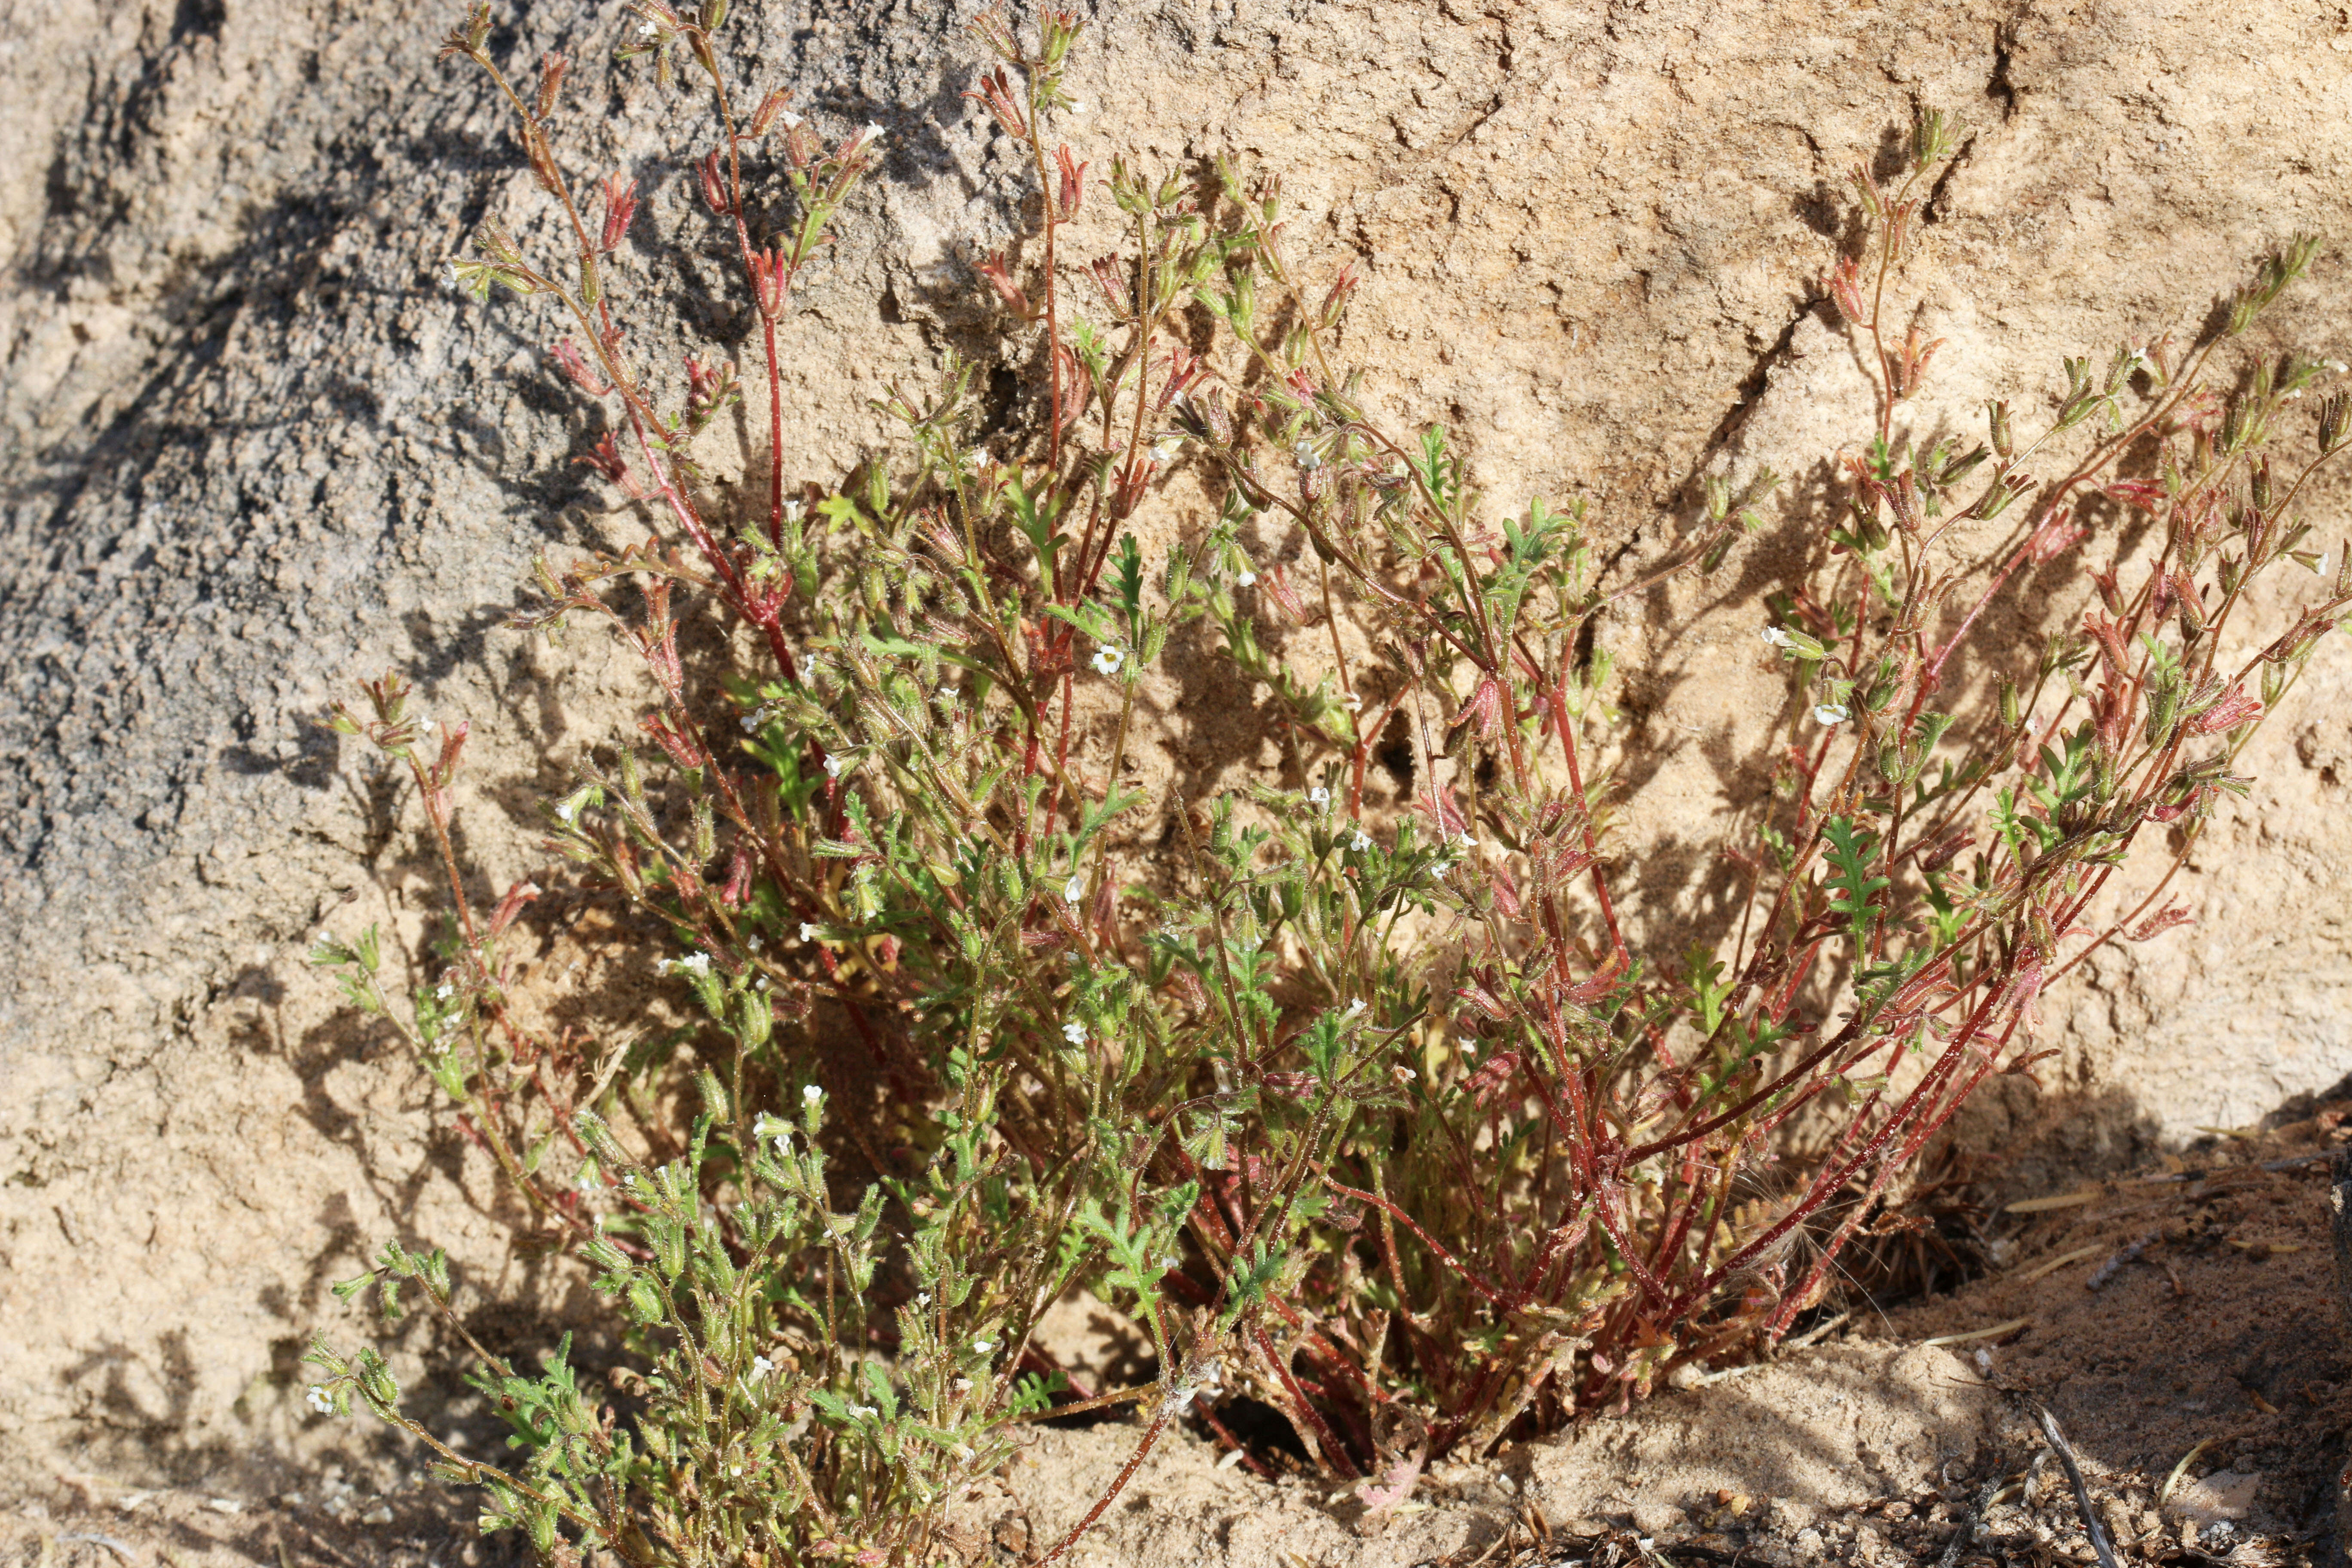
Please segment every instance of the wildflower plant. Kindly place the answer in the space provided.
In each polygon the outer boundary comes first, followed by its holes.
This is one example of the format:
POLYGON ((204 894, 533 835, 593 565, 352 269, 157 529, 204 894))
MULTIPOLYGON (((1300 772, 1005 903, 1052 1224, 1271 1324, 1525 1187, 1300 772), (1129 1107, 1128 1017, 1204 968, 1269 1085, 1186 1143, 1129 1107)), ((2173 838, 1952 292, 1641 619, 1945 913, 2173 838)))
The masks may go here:
MULTIPOLYGON (((558 56, 526 92, 492 58, 479 5, 444 45, 499 83, 562 240, 542 256, 487 227, 456 280, 552 318, 555 367, 612 418, 588 459, 655 531, 641 546, 541 563, 530 631, 608 625, 649 672, 643 742, 601 752, 546 816, 550 846, 671 933, 670 973, 706 1020, 685 1129, 625 1124, 621 1090, 657 1063, 539 1041, 515 1021, 500 952, 533 888, 477 922, 447 832, 462 728, 429 756, 396 679, 335 721, 412 770, 452 889, 444 975, 404 1003, 383 989, 374 935, 318 949, 361 1005, 399 1018, 438 1084, 496 1139, 501 1169, 567 1236, 627 1329, 629 1421, 586 1392, 559 1348, 534 1375, 474 1344, 477 1384, 513 1428, 514 1465, 458 1457, 405 1415, 382 1356, 318 1346, 314 1403, 400 1424, 552 1562, 589 1543, 632 1563, 933 1560, 954 1498, 1047 1411, 1140 1403, 1135 1457, 1058 1557, 1181 1421, 1231 1443, 1219 1404, 1246 1393, 1281 1410, 1317 1465, 1386 1507, 1430 1461, 1645 1394, 1662 1377, 1769 1346, 1823 1299, 1839 1250, 1886 1214, 1908 1167, 1985 1077, 2032 1066, 2040 994, 2102 942, 2177 921, 2157 900, 2225 795, 2241 751, 2352 601, 2352 559, 2340 560, 2289 632, 2253 653, 2225 652, 2253 582, 2284 564, 2319 565, 2294 503, 2348 435, 2344 395, 2320 401, 2315 454, 2285 458, 2316 363, 2230 359, 2314 252, 2297 240, 2196 338, 2076 362, 2041 426, 1995 403, 1984 446, 1908 435, 1937 344, 1890 332, 1922 202, 1958 132, 1924 114, 1895 186, 1856 171, 1864 238, 1827 282, 1877 378, 1876 424, 1844 458, 1838 502, 1759 634, 1789 678, 1771 790, 1741 803, 1723 852, 1742 880, 1736 930, 1691 952, 1660 952, 1618 912, 1596 752, 1608 744, 1607 661, 1584 652, 1594 617, 1676 574, 1710 572, 1765 521, 1774 479, 1712 483, 1686 537, 1630 583, 1607 583, 1577 507, 1499 511, 1477 493, 1445 429, 1391 430, 1344 356, 1354 273, 1291 256, 1274 182, 1083 163, 1057 134, 1077 20, 1048 9, 1033 33, 983 16, 977 112, 1022 153, 1034 243, 972 265, 1028 395, 1013 430, 984 437, 977 360, 950 354, 936 386, 887 398, 898 443, 821 495, 786 483, 781 384, 796 290, 876 162, 874 129, 826 136, 772 92, 741 113, 713 43, 729 6, 635 0, 622 53, 703 92, 719 140, 694 174, 759 326, 772 456, 740 506, 693 467, 688 442, 738 392, 734 368, 693 358, 668 382, 616 246, 635 210, 626 173, 585 186, 557 156, 558 56), (1171 647, 1220 658, 1273 692, 1290 741, 1281 771, 1204 799, 1155 798, 1126 780, 1171 647), (1161 1369, 1139 1388, 1077 1388, 1034 1341, 1045 1309, 1079 1286, 1132 1313, 1161 1369), (2095 523, 2112 537, 2088 614, 2021 650, 1987 639, 1988 614, 2028 569, 2083 557, 2095 523), (1154 559, 1139 525, 1181 484, 1207 495, 1209 518, 1154 559), (1776 1203, 1741 1201, 1801 1118, 1825 1135, 1776 1203), (1401 728, 1419 760, 1402 804, 1368 793, 1367 769, 1401 728), (730 667, 698 676, 678 649, 685 624, 717 629, 730 667), (1305 544, 1297 576, 1252 552, 1283 531, 1305 544), (876 1094, 828 1110, 845 1052, 876 1094), (2167 869, 2132 853, 2151 828, 2172 830, 2167 869), (1073 262, 1076 232, 1122 237, 1110 253, 1073 262)), ((347 1290, 419 1291, 461 1336, 446 1261, 395 1247, 347 1290)))

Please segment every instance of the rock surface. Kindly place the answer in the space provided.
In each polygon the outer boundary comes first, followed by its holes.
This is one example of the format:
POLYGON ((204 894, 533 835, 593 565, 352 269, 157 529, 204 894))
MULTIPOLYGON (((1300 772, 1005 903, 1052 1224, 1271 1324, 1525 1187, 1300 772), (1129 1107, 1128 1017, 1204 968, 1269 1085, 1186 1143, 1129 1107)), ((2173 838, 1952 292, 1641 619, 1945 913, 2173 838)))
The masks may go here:
MULTIPOLYGON (((0 13, 0 241, 11 269, 0 331, 0 921, 14 938, 0 984, 0 1483, 69 1473, 256 1489, 329 1450, 366 1464, 373 1437, 305 1421, 298 1355, 372 1239, 447 1245, 486 1298, 530 1295, 561 1318, 577 1284, 509 1258, 512 1217, 398 1056, 339 1016, 299 957, 314 925, 384 917, 414 935, 426 903, 390 784, 341 755, 313 719, 359 675, 398 665, 478 734, 466 848, 485 886, 530 868, 530 794, 632 700, 628 676, 590 649, 554 663, 497 629, 536 548, 615 526, 572 466, 587 416, 545 373, 545 321, 513 302, 477 310, 447 287, 442 263, 484 217, 525 218, 536 202, 489 92, 432 58, 441 11, 394 0, 48 0, 0 13)), ((1747 706, 1778 680, 1751 656, 1762 595, 1819 493, 1820 461, 1864 422, 1860 374, 1819 297, 1850 163, 1894 137, 1916 100, 1956 108, 1976 135, 1934 202, 1925 325, 1954 340, 1929 418, 1964 427, 1985 395, 2039 408, 2060 358, 2194 327, 2257 254, 2297 229, 2352 235, 2352 37, 2333 13, 2182 4, 1455 3, 1110 0, 1077 83, 1096 146, 1164 163, 1232 151, 1286 177, 1300 255, 1366 269, 1350 331, 1393 418, 1448 420, 1499 503, 1584 495, 1630 563, 1659 550, 1690 517, 1700 475, 1767 462, 1800 479, 1784 524, 1706 584, 1628 616, 1606 634, 1647 675, 1628 689, 1632 844, 1657 848, 1641 896, 1664 920, 1700 877, 1691 851, 1731 787, 1747 706)), ((2242 1122, 2352 1071, 2352 716, 2315 702, 2352 671, 2335 648, 2252 759, 2263 783, 2179 884, 2200 923, 2161 946, 2105 956, 2053 1013, 2067 1048, 2045 1095, 1989 1096, 1979 1124, 2016 1141, 2055 1126, 2057 1157, 2113 1164, 2146 1138, 2242 1122)), ((879 121, 893 150, 796 329, 793 471, 834 474, 877 432, 865 404, 881 378, 935 363, 970 247, 1004 232, 1003 156, 966 104, 968 0, 747 5, 739 39, 830 130, 879 121)), ((495 43, 520 65, 557 46, 581 59, 572 157, 636 169, 647 193, 637 264, 690 217, 684 157, 709 140, 702 116, 607 62, 619 6, 552 0, 495 43)), ((2352 358, 2341 250, 2272 323, 2274 343, 2352 358)), ((690 302, 701 258, 653 279, 690 302)), ((701 310, 695 331, 725 343, 740 323, 701 310)), ((2314 496, 2315 519, 2342 518, 2340 487, 2314 496)))

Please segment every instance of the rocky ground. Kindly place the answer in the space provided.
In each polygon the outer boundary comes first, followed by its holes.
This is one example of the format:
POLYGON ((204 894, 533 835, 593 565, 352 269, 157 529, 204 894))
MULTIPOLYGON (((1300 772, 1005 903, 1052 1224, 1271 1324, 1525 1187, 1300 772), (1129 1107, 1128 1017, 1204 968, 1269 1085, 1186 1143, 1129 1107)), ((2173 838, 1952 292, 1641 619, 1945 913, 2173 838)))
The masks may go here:
MULTIPOLYGON (((548 388, 538 323, 461 303, 442 268, 473 225, 528 211, 530 188, 487 93, 431 60, 445 6, 402 0, 26 0, 0 9, 0 1529, 34 1561, 461 1561, 464 1510, 404 1488, 407 1457, 303 1412, 299 1353, 313 1329, 361 1332, 325 1290, 384 1235, 440 1244, 519 1344, 589 1321, 577 1279, 512 1251, 513 1215, 408 1063, 343 1016, 299 956, 320 921, 419 934, 429 896, 392 789, 338 752, 315 716, 358 677, 396 664, 477 731, 465 849, 486 886, 535 868, 530 800, 637 702, 627 671, 590 645, 556 662, 497 631, 537 548, 630 531, 576 477, 583 409, 548 388)), ((1675 921, 1771 673, 1751 656, 1760 605, 1860 405, 1860 374, 1821 297, 1847 170, 1930 100, 1963 113, 1975 135, 1931 207, 1923 323, 1948 340, 1936 418, 1960 431, 1989 395, 2040 408, 2061 358, 2195 325, 2256 254, 2299 229, 2336 237, 2264 344, 2352 358, 2343 237, 2352 233, 2352 19, 2333 7, 1999 3, 1107 0, 1077 83, 1098 148, 1169 164, 1229 151, 1286 179, 1300 254, 1365 273, 1349 331, 1387 414, 1452 423, 1489 494, 1589 499, 1604 539, 1638 563, 1688 522, 1701 477, 1769 463, 1797 477, 1786 517, 1701 588, 1629 610, 1602 632, 1623 666, 1633 916, 1675 921)), ((2339 646, 2245 761, 2263 781, 2182 875, 2192 928, 2103 958, 2047 1005, 2059 1060, 1983 1097, 1963 1130, 1987 1251, 1958 1293, 1853 1320, 1801 1356, 1661 1401, 1512 1468, 1433 1477, 1416 1511, 1367 1523, 1302 1477, 1271 1487, 1180 1445, 1102 1550, 1272 1563, 1526 1555, 1598 1561, 1940 1556, 1965 1518, 1968 1552, 2044 1562, 2074 1553, 2069 1492, 2021 1425, 2036 1397, 2058 1413, 2127 1554, 2307 1555, 2347 1421, 2317 1165, 2260 1169, 2328 1142, 2306 1100, 2352 1073, 2352 723, 2339 646), (2233 1478, 2154 1501, 2179 1456, 2210 1438, 2190 1471, 2233 1478), (2095 1199, 2015 1215, 2000 1205, 2095 1185, 2095 1199), (2287 1109, 2307 1130, 2214 1141, 2287 1109)), ((798 325, 788 466, 827 479, 875 437, 866 400, 888 374, 925 374, 971 325, 968 257, 1005 232, 1005 152, 974 129, 966 0, 778 0, 743 6, 742 50, 829 127, 881 122, 893 151, 798 325)), ((579 155, 640 170, 658 233, 685 219, 696 126, 608 63, 617 0, 553 0, 498 37, 517 59, 562 46, 580 58, 579 155)), ((1108 1426, 1049 1433, 970 1528, 978 1551, 1042 1540, 1126 1441, 1108 1426)), ((603 1019, 661 1005, 650 975, 592 975, 603 1019)), ((692 267, 664 273, 700 341, 727 344, 744 324, 698 308, 692 267)), ((1231 749, 1150 764, 1213 788, 1231 749)), ((763 453, 746 437, 711 463, 721 480, 763 453)), ((2345 493, 2314 492, 2314 521, 2340 530, 2345 493)))

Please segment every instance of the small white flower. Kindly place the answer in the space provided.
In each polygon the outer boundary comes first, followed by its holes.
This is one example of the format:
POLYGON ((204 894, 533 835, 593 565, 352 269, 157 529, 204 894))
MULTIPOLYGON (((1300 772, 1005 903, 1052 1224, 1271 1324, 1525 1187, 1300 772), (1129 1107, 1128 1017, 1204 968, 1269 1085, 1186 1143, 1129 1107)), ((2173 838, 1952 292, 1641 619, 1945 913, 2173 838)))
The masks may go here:
POLYGON ((333 944, 334 940, 331 934, 328 930, 321 928, 314 934, 313 944, 321 946, 333 944))
POLYGON ((1351 851, 1360 853, 1367 852, 1372 848, 1372 840, 1359 828, 1353 836, 1349 846, 1351 851))
POLYGON ((1152 443, 1151 454, 1154 460, 1163 464, 1171 461, 1181 454, 1183 443, 1181 437, 1172 434, 1160 436, 1152 443))
POLYGON ((739 1478, 743 1474, 742 1468, 740 1464, 731 1464, 729 1470, 730 1478, 739 1478))
POLYGON ((1254 570, 1244 568, 1238 575, 1236 579, 1237 585, 1244 588, 1253 586, 1257 579, 1254 570))
POLYGON ((1785 648, 1793 646, 1793 640, 1785 629, 1778 626, 1767 626, 1760 633, 1762 640, 1774 647, 1785 648))
POLYGON ((829 777, 837 780, 847 771, 849 764, 845 759, 835 754, 828 754, 824 761, 824 769, 829 777))
POLYGON ((583 1170, 577 1183, 579 1190, 584 1194, 592 1194, 597 1190, 599 1184, 595 1169, 592 1166, 583 1170))
POLYGON ((1475 1042, 1470 1041, 1465 1041, 1462 1046, 1461 1050, 1465 1060, 1475 1058, 1477 1052, 1477 1046, 1475 1042))
POLYGON ((823 1092, 820 1087, 813 1083, 803 1087, 803 1097, 804 1101, 813 1104, 821 1100, 823 1092))
POLYGON ((1076 114, 1084 114, 1089 112, 1089 107, 1086 102, 1074 100, 1069 104, 1069 112, 1076 114))
POLYGON ((1085 890, 1083 875, 1074 873, 1066 883, 1063 892, 1066 901, 1075 904, 1083 900, 1085 890))
POLYGON ((638 33, 641 37, 651 37, 657 35, 658 29, 656 24, 649 20, 639 23, 638 33))
POLYGON ((1433 863, 1430 868, 1431 874, 1433 878, 1443 879, 1453 870, 1453 863, 1446 860, 1440 860, 1433 863))
MULTIPOLYGON (((804 122, 803 117, 790 110, 783 110, 779 117, 787 129, 795 128, 804 122)), ((788 508, 796 510, 799 506, 800 502, 787 502, 788 508)))
POLYGON ((1320 467, 1323 461, 1314 449, 1309 441, 1302 439, 1296 444, 1294 453, 1298 467, 1310 471, 1320 467))
POLYGON ((958 1443, 951 1446, 951 1450, 960 1460, 968 1463, 975 1458, 975 1452, 967 1445, 958 1443))
POLYGON ((2337 375, 2347 374, 2347 366, 2343 361, 2328 361, 2326 367, 2337 375))
POLYGON ((323 1385, 315 1384, 309 1386, 306 1396, 308 1403, 312 1410, 322 1415, 334 1415, 334 1403, 323 1385))
POLYGON ((451 998, 454 994, 454 988, 449 983, 445 983, 436 987, 436 995, 437 999, 446 1001, 451 998))
POLYGON ((1161 1267, 1166 1270, 1172 1271, 1181 1268, 1181 1259, 1173 1254, 1163 1255, 1160 1260, 1161 1267))
POLYGON ((871 1405, 861 1405, 850 1406, 850 1413, 855 1416, 870 1419, 878 1416, 877 1409, 871 1405))
POLYGON ((576 802, 567 800, 558 805, 554 811, 561 821, 569 826, 574 823, 578 816, 579 806, 576 802))
POLYGON ((1360 1015, 1365 1009, 1365 1003, 1360 997, 1351 1001, 1344 1016, 1348 1019, 1351 1020, 1360 1015))
POLYGON ((1308 801, 1319 810, 1328 810, 1330 803, 1330 796, 1328 789, 1318 784, 1308 791, 1308 801))
POLYGON ((1092 667, 1099 673, 1106 676, 1116 676, 1122 667, 1125 656, 1124 651, 1114 645, 1105 644, 1098 648, 1090 660, 1092 667))
POLYGON ((667 967, 672 973, 686 972, 700 976, 707 976, 710 971, 711 961, 709 954, 698 952, 690 954, 685 958, 667 962, 667 967))
POLYGON ((856 142, 861 149, 868 145, 878 143, 885 139, 885 131, 878 123, 869 122, 861 130, 856 142))
POLYGON ((1813 706, 1812 713, 1816 721, 1825 726, 1833 727, 1848 721, 1850 714, 1848 708, 1838 704, 1823 703, 1813 706))
POLYGON ((1458 841, 1459 847, 1465 852, 1478 848, 1478 841, 1465 833, 1458 841))
POLYGON ((1360 694, 1351 691, 1343 700, 1342 706, 1351 713, 1360 712, 1362 707, 1363 700, 1360 694))
POLYGON ((1083 1023, 1072 1022, 1065 1025, 1062 1031, 1066 1041, 1073 1046, 1084 1045, 1086 1038, 1086 1030, 1083 1023))
POLYGON ((975 1385, 972 1380, 967 1377, 959 1377, 954 1382, 954 1389, 960 1393, 967 1393, 971 1391, 975 1385))
POLYGON ((739 721, 741 730, 747 733, 755 733, 759 727, 756 718, 752 715, 748 714, 741 717, 739 721))
POLYGON ((930 1301, 930 1295, 927 1292, 919 1292, 915 1300, 919 1309, 927 1309, 930 1301))
POLYGON ((992 1352, 995 1347, 993 1341, 982 1338, 975 1338, 971 1342, 972 1349, 976 1353, 986 1354, 992 1352))
POLYGON ((1410 1083, 1417 1078, 1417 1072, 1413 1069, 1399 1066, 1392 1069, 1392 1077, 1400 1086, 1410 1083))
POLYGON ((818 937, 820 930, 818 925, 809 922, 802 922, 799 927, 798 940, 803 942, 813 941, 818 937))

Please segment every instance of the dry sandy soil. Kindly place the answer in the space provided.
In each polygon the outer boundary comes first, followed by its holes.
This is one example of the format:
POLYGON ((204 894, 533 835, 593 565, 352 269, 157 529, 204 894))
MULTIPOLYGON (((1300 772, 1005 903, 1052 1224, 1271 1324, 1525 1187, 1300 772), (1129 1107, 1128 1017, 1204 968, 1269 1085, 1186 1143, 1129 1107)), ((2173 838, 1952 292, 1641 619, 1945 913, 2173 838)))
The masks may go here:
MULTIPOLYGON (((440 278, 469 228, 531 204, 494 103, 430 58, 444 7, 394 0, 22 0, 0 9, 0 1549, 32 1562, 448 1563, 504 1559, 379 1436, 307 1416, 299 1357, 309 1333, 366 1331, 326 1291, 386 1235, 449 1247, 481 1328, 520 1349, 593 1320, 576 1275, 512 1248, 516 1215, 407 1061, 342 1015, 299 955, 321 920, 418 934, 433 897, 391 784, 337 750, 315 716, 358 677, 396 664, 478 733, 465 849, 486 888, 538 869, 530 803, 639 701, 629 668, 593 645, 557 661, 498 631, 534 551, 627 529, 570 467, 583 414, 551 392, 529 321, 462 305, 440 278)), ((2332 6, 1889 0, 1107 0, 1077 85, 1097 147, 1165 163, 1229 151, 1286 176, 1302 255, 1365 270, 1349 334, 1390 418, 1452 423, 1490 495, 1589 499, 1607 542, 1638 563, 1688 522, 1702 478, 1771 466, 1796 478, 1786 515, 1708 582, 1629 609, 1602 633, 1628 669, 1623 767, 1634 918, 1680 921, 1777 679, 1753 633, 1866 395, 1817 281, 1841 232, 1842 179, 1926 101, 1958 109, 1975 133, 1931 209, 1922 321, 1948 339, 1933 419, 1964 429, 1986 396, 2042 407, 2060 357, 2194 327, 2255 255, 2298 229, 2334 237, 2263 342, 2352 359, 2352 15, 2332 6)), ((2315 1562, 2352 1405, 2327 1262, 2325 1163, 2263 1168, 2331 1146, 2328 1092, 2352 1070, 2352 663, 2336 646, 2248 759, 2262 781, 2183 875, 2193 927, 2101 958, 2048 1006, 2058 1060, 1979 1097, 1933 1215, 1968 1282, 1851 1318, 1812 1348, 1474 1469, 1443 1471, 1384 1521, 1303 1476, 1259 1480, 1190 1437, 1160 1455, 1096 1545, 1104 1563, 2087 1561, 2070 1490, 2030 1426, 2042 1400, 2071 1433, 2127 1561, 2315 1562), (2009 1214, 2011 1202, 2096 1191, 2073 1206, 2009 1214)), ((893 151, 801 324, 788 464, 822 480, 877 437, 866 401, 887 374, 924 374, 970 322, 968 252, 1005 234, 1004 152, 973 129, 967 0, 772 0, 740 35, 827 124, 883 123, 893 151)), ((499 44, 581 57, 583 156, 644 170, 653 221, 674 225, 693 202, 661 100, 611 70, 612 0, 550 0, 499 44)), ((1017 1559, 1079 1510, 1131 1438, 1112 1424, 1050 1431, 965 1520, 972 1552, 1017 1559)), ((1251 692, 1195 692, 1152 768, 1197 793, 1254 760, 1251 692)), ((592 1025, 666 1005, 654 975, 626 964, 584 975, 592 1025)), ((482 1436, 415 1336, 389 1346, 434 1418, 482 1436)), ((2341 530, 2342 488, 2313 495, 2314 521, 2341 530)), ((541 967, 562 972, 573 939, 551 926, 541 967)), ((722 479, 759 452, 714 453, 722 479)))

